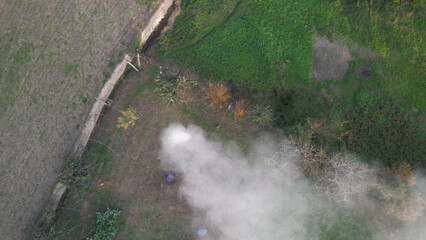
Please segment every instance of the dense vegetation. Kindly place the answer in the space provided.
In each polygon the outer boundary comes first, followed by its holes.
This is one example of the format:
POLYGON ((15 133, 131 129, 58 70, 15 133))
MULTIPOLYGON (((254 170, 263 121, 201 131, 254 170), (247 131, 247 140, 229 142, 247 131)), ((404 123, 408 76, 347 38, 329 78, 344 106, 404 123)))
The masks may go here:
POLYGON ((70 188, 79 192, 85 192, 90 186, 90 180, 92 179, 94 172, 96 168, 100 163, 104 164, 112 159, 112 154, 109 152, 107 147, 97 143, 97 145, 92 146, 89 151, 84 158, 76 159, 69 158, 66 162, 63 170, 59 177, 60 181, 65 184, 70 188))
POLYGON ((371 239, 372 235, 371 230, 367 228, 367 226, 360 221, 351 216, 345 215, 342 211, 338 210, 336 212, 330 212, 320 211, 312 215, 307 223, 307 227, 308 231, 307 234, 306 239, 335 240, 343 239, 347 240, 364 239, 371 239), (320 225, 316 225, 319 221, 320 225))
POLYGON ((115 210, 113 210, 109 208, 104 212, 98 212, 96 213, 97 217, 96 224, 94 228, 92 229, 91 236, 86 239, 87 240, 113 240, 118 231, 117 224, 118 219, 122 211, 114 209, 115 210))
MULTIPOLYGON (((45 221, 44 215, 39 223, 31 232, 31 239, 40 240, 52 240, 63 239, 72 233, 81 226, 77 219, 79 212, 74 209, 80 207, 87 193, 91 187, 90 182, 93 178, 96 169, 101 165, 106 165, 112 159, 112 155, 108 148, 99 142, 92 146, 84 157, 76 160, 69 158, 65 163, 64 169, 58 177, 60 181, 68 186, 69 191, 65 198, 64 202, 70 204, 72 208, 64 208, 70 211, 66 214, 63 213, 56 216, 50 221, 45 221)), ((106 238, 94 238, 97 236, 105 236, 112 232, 109 236, 114 236, 116 232, 110 223, 115 223, 120 211, 107 209, 106 213, 97 213, 98 221, 97 225, 92 230, 93 239, 108 239, 106 238)))
MULTIPOLYGON (((425 154, 426 144, 424 121, 425 99, 424 45, 423 40, 424 18, 422 1, 308 0, 304 1, 244 0, 223 0, 219 1, 190 0, 182 2, 182 13, 175 23, 175 27, 161 39, 158 53, 195 71, 210 81, 225 81, 234 96, 244 95, 250 106, 248 110, 253 121, 261 125, 272 121, 282 129, 282 133, 319 146, 329 152, 344 150, 350 150, 361 154, 367 160, 380 161, 389 167, 407 163, 414 166, 426 166, 425 154), (350 63, 350 70, 342 81, 335 82, 316 82, 311 79, 313 51, 313 37, 318 35, 345 41, 356 59, 350 63), (368 48, 378 56, 372 58, 356 51, 358 44, 368 48), (368 78, 357 72, 364 66, 368 66, 368 78)), ((361 219, 344 212, 338 213, 317 213, 308 224, 317 227, 313 230, 320 239, 372 239, 374 235, 361 219)))
POLYGON ((309 0, 305 1, 247 0, 223 0, 217 1, 190 0, 182 2, 182 14, 176 19, 175 27, 162 38, 158 52, 162 55, 175 60, 212 81, 223 80, 233 87, 232 92, 244 87, 250 94, 250 101, 272 106, 275 111, 277 125, 283 128, 285 133, 309 138, 318 144, 330 150, 350 149, 363 154, 369 159, 378 159, 388 165, 399 162, 408 162, 414 165, 426 165, 424 157, 426 148, 425 129, 421 124, 424 118, 425 100, 424 43, 422 39, 424 31, 424 6, 422 1, 309 0), (355 61, 351 62, 350 71, 343 81, 330 83, 311 81, 313 49, 313 39, 315 35, 327 36, 331 39, 344 36, 350 48, 355 49, 357 43, 369 48, 378 53, 379 57, 372 59, 354 53, 355 61), (369 64, 371 76, 367 78, 360 77, 356 71, 364 64, 369 64))

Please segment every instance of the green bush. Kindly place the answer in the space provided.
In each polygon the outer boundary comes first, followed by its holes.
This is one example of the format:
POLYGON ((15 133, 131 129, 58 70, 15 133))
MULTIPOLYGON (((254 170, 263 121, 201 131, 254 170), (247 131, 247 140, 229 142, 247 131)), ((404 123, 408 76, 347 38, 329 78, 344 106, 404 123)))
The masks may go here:
POLYGON ((327 116, 332 106, 332 99, 325 94, 318 90, 318 88, 309 88, 308 86, 302 89, 290 89, 282 91, 275 91, 273 104, 277 117, 276 121, 279 126, 284 127, 299 124, 304 124, 308 118, 322 118, 327 116))
POLYGON ((178 92, 178 76, 169 70, 164 68, 162 69, 161 69, 159 73, 154 80, 157 86, 155 89, 155 93, 156 92, 161 96, 168 100, 175 98, 178 92))
POLYGON ((197 87, 198 83, 194 80, 190 80, 182 76, 179 76, 170 70, 166 68, 162 68, 155 78, 154 80, 156 84, 155 92, 167 100, 173 99, 174 101, 178 100, 179 96, 183 95, 185 87, 197 87))
POLYGON ((60 175, 59 178, 63 183, 70 187, 87 187, 89 184, 89 180, 92 174, 94 167, 97 163, 87 161, 83 158, 75 160, 70 158, 65 163, 64 169, 60 175))
POLYGON ((65 163, 64 169, 59 176, 59 180, 66 184, 68 186, 72 188, 85 187, 89 186, 89 181, 95 169, 99 162, 105 162, 109 161, 112 157, 112 155, 105 146, 104 146, 98 144, 91 147, 88 152, 84 157, 79 159, 75 159, 69 158, 65 163))
POLYGON ((248 115, 250 120, 255 123, 261 125, 259 126, 265 127, 269 126, 273 123, 275 119, 273 110, 272 110, 271 106, 268 105, 264 106, 260 105, 256 105, 249 111, 248 115))
POLYGON ((85 239, 88 240, 112 240, 118 232, 117 223, 119 217, 122 211, 118 210, 112 210, 108 208, 104 213, 96 212, 97 217, 96 226, 92 229, 91 236, 85 239))
POLYGON ((31 233, 31 239, 34 240, 61 240, 77 228, 77 226, 73 225, 69 222, 60 223, 55 220, 49 223, 44 222, 40 225, 33 229, 31 233))
POLYGON ((356 151, 363 152, 380 160, 390 167, 394 163, 401 163, 406 162, 414 166, 426 165, 426 140, 424 131, 416 122, 412 114, 403 109, 394 102, 390 97, 374 95, 364 91, 356 95, 355 102, 355 106, 354 110, 348 113, 348 128, 353 139, 349 142, 351 148, 356 151))

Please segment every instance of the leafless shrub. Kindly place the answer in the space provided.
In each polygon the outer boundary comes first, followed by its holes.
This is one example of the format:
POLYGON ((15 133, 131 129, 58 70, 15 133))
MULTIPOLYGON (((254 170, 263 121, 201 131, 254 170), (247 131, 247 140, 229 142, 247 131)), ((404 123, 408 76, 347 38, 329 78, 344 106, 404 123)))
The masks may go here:
POLYGON ((355 194, 360 194, 369 192, 376 182, 375 174, 375 170, 370 168, 367 164, 358 161, 355 156, 348 154, 338 154, 328 160, 322 172, 318 177, 318 181, 314 184, 320 193, 338 201, 347 201, 355 194))
POLYGON ((293 151, 293 152, 297 153, 297 164, 302 171, 316 181, 314 184, 319 193, 331 199, 339 201, 348 201, 352 194, 364 193, 368 192, 375 183, 375 170, 369 168, 367 164, 359 162, 353 155, 347 154, 338 154, 330 158, 325 151, 308 142, 304 142, 296 143, 290 140, 284 140, 282 143, 282 149, 286 154, 293 151))
POLYGON ((418 217, 422 216, 424 208, 425 203, 423 199, 419 196, 407 196, 407 197, 399 201, 389 200, 391 201, 385 201, 384 204, 384 209, 386 213, 395 217, 402 221, 413 221, 417 220, 418 217))
POLYGON ((313 183, 318 193, 336 201, 349 201, 352 197, 361 195, 368 196, 376 203, 379 208, 378 211, 392 216, 402 221, 414 221, 423 214, 425 202, 420 196, 413 193, 411 187, 415 184, 415 179, 411 171, 411 166, 404 164, 394 165, 391 170, 385 170, 377 171, 366 164, 357 160, 356 156, 346 153, 337 154, 330 157, 326 152, 307 141, 297 143, 291 140, 286 139, 282 141, 282 150, 288 158, 293 160, 299 168, 308 176, 313 179, 313 183), (399 180, 395 182, 395 178, 399 180))
POLYGON ((392 167, 392 172, 395 177, 409 186, 411 186, 415 185, 416 181, 414 174, 411 171, 411 165, 407 163, 403 162, 405 163, 395 164, 393 164, 392 167))
POLYGON ((327 160, 327 156, 325 152, 321 149, 308 142, 304 142, 296 143, 290 140, 284 140, 282 143, 282 148, 285 153, 293 152, 297 154, 297 163, 299 167, 303 172, 309 176, 314 177, 314 178, 320 175, 320 171, 323 167, 327 160))
POLYGON ((403 181, 396 181, 389 180, 379 184, 375 185, 373 191, 372 190, 373 195, 378 201, 384 213, 392 216, 402 221, 415 221, 422 215, 425 206, 425 202, 420 195, 414 191, 409 184, 403 181))

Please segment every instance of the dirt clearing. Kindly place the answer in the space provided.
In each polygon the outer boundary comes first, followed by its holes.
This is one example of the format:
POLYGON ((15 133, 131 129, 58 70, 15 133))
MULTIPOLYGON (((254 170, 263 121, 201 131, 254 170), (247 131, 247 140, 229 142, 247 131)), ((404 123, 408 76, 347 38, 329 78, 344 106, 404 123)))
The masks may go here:
MULTIPOLYGON (((248 122, 233 120, 233 112, 225 108, 221 109, 208 108, 202 97, 201 87, 186 90, 184 95, 180 95, 173 104, 156 92, 157 84, 154 80, 161 68, 151 60, 140 72, 130 71, 114 94, 112 108, 108 108, 101 118, 93 138, 111 147, 112 160, 102 163, 83 202, 73 201, 73 194, 67 196, 64 207, 72 209, 79 209, 78 213, 64 210, 60 210, 60 217, 75 219, 81 227, 69 239, 81 238, 88 233, 95 220, 95 212, 104 210, 108 207, 113 207, 122 210, 123 221, 117 239, 192 239, 195 227, 191 224, 192 211, 183 199, 178 195, 178 188, 181 179, 179 175, 175 184, 171 186, 164 183, 165 173, 161 168, 158 155, 160 148, 160 134, 170 123, 197 124, 210 131, 217 137, 226 140, 234 140, 239 142, 243 148, 245 143, 256 130, 249 126, 248 122), (117 128, 117 119, 120 114, 119 110, 126 109, 131 106, 136 110, 139 116, 136 125, 127 129, 117 128)), ((175 71, 186 76, 190 79, 196 79, 195 75, 185 70, 174 68, 175 71)), ((101 147, 96 143, 92 143, 91 147, 101 147)), ((164 65, 161 70, 166 70, 164 65)))
POLYGON ((349 62, 354 60, 349 49, 347 45, 335 40, 331 43, 327 38, 318 36, 314 38, 314 55, 312 69, 312 79, 319 81, 327 81, 329 80, 334 81, 341 80, 345 76, 349 69, 349 62))

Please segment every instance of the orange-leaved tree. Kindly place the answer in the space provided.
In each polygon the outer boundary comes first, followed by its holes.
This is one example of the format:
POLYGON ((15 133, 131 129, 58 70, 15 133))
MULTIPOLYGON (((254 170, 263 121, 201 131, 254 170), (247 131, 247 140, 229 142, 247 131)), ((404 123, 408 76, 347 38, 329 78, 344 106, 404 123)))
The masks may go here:
POLYGON ((214 107, 222 108, 229 100, 231 97, 229 90, 222 82, 217 82, 219 83, 209 83, 208 86, 203 88, 203 89, 205 96, 209 103, 209 106, 214 107))

